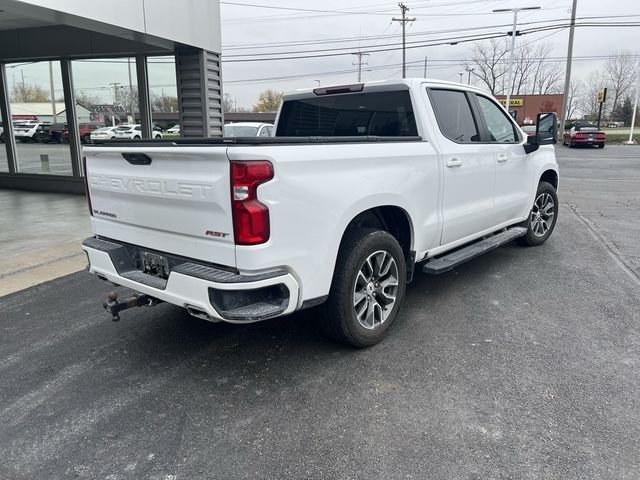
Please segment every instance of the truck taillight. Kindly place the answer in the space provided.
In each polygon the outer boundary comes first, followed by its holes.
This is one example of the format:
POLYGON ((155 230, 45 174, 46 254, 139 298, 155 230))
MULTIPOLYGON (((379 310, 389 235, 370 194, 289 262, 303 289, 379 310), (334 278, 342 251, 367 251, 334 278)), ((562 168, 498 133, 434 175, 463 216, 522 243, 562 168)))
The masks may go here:
POLYGON ((270 232, 269 211, 267 206, 260 202, 257 198, 257 186, 274 178, 273 165, 268 161, 231 161, 231 198, 235 243, 239 245, 254 245, 264 243, 269 240, 270 232))
POLYGON ((86 157, 83 156, 82 162, 83 166, 83 177, 84 181, 85 193, 88 205, 89 212, 92 217, 93 215, 91 201, 90 197, 88 180, 87 169, 87 161, 86 157))

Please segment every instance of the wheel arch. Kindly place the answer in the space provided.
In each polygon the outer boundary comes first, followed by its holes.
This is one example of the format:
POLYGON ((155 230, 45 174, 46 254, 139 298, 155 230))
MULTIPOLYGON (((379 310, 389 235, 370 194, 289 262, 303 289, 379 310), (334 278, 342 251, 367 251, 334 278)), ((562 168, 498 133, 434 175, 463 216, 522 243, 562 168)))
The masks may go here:
POLYGON ((544 181, 551 184, 557 191, 558 188, 558 172, 552 169, 547 169, 542 173, 540 177, 540 181, 544 181))

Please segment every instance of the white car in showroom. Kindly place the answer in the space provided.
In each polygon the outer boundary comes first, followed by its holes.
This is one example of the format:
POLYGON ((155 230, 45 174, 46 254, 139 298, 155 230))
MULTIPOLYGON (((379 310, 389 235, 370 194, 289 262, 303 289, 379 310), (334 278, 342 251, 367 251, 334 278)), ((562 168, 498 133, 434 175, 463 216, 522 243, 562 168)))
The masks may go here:
MULTIPOLYGON (((126 139, 137 140, 142 139, 142 132, 140 124, 129 124, 118 126, 115 131, 115 139, 126 139)), ((154 126, 153 129, 153 135, 152 135, 154 139, 162 139, 162 134, 160 128, 154 126)))
POLYGON ((273 136, 273 125, 268 123, 252 122, 237 122, 224 125, 224 137, 268 137, 273 136))
POLYGON ((103 127, 93 131, 90 135, 91 142, 102 140, 109 140, 115 138, 116 134, 115 132, 118 127, 116 126, 112 126, 108 127, 103 127))
POLYGON ((167 130, 167 133, 170 134, 180 134, 180 125, 175 125, 167 130))

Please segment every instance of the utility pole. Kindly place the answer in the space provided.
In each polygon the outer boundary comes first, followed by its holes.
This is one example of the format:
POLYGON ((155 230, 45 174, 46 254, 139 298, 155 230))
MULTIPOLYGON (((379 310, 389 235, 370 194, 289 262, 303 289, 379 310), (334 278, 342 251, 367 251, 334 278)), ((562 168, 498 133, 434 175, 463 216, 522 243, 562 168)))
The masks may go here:
POLYGON ((474 68, 471 68, 467 66, 465 66, 465 70, 467 71, 468 75, 468 85, 470 85, 470 82, 471 74, 474 70, 474 68))
POLYGON ((111 85, 113 89, 114 95, 113 93, 112 102, 114 103, 114 105, 118 98, 117 90, 119 85, 121 85, 117 82, 109 83, 109 85, 111 85))
POLYGON ((537 6, 531 7, 497 9, 492 10, 494 13, 507 12, 513 12, 514 14, 513 26, 511 34, 511 40, 510 63, 508 73, 506 100, 506 108, 509 113, 511 93, 513 86, 513 72, 514 66, 515 44, 517 33, 517 16, 519 11, 532 10, 538 10, 542 7, 537 6))
POLYGON ((427 72, 427 56, 425 56, 424 63, 424 78, 426 78, 427 72))
POLYGON ((362 74, 362 66, 368 64, 362 59, 365 57, 370 55, 359 51, 351 54, 357 58, 352 63, 353 67, 357 65, 358 69, 358 71, 357 80, 359 84, 361 82, 362 74))
POLYGON ((575 23, 577 4, 577 0, 573 0, 571 12, 570 30, 569 37, 567 59, 566 71, 564 89, 564 95, 560 120, 560 135, 564 135, 564 132, 567 112, 569 92, 570 88, 571 74, 573 50, 575 23))
POLYGON ((415 18, 406 18, 406 12, 410 9, 402 3, 397 4, 400 8, 402 17, 400 18, 393 17, 392 21, 400 22, 402 25, 402 35, 403 39, 402 44, 402 78, 406 78, 406 23, 412 22, 416 20, 415 18))

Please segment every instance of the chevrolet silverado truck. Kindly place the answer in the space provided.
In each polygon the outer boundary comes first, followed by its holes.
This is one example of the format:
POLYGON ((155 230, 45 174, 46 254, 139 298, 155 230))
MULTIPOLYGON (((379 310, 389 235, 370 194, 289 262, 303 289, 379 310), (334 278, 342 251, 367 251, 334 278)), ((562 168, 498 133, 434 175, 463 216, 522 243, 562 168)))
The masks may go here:
POLYGON ((553 232, 558 213, 558 169, 552 144, 556 142, 556 116, 552 113, 538 114, 536 134, 527 137, 500 104, 488 94, 470 86, 424 79, 408 79, 302 90, 285 95, 277 116, 274 137, 190 139, 125 142, 112 141, 84 149, 85 180, 94 236, 83 242, 91 273, 111 283, 131 288, 138 293, 121 302, 113 292, 104 305, 116 321, 122 309, 165 302, 184 307, 192 316, 215 322, 247 323, 273 318, 318 305, 322 325, 335 339, 357 347, 373 345, 385 336, 399 315, 406 288, 416 270, 436 275, 512 240, 528 247, 543 244, 553 232))

